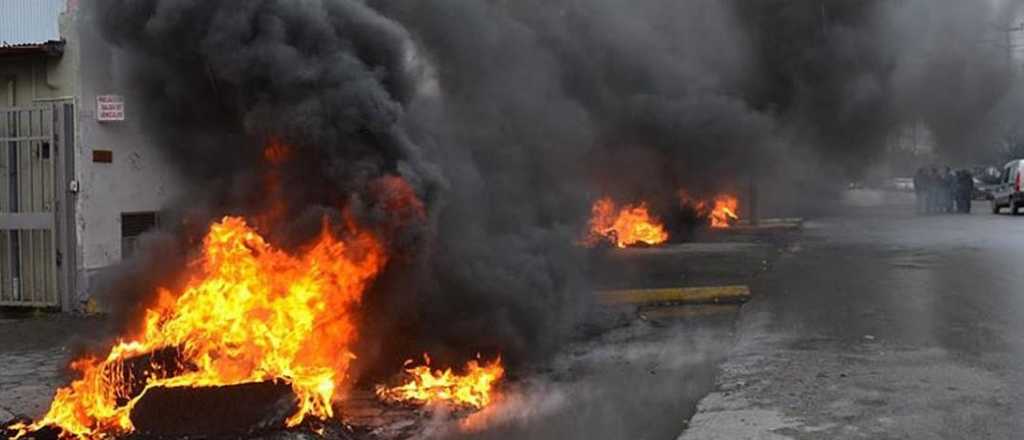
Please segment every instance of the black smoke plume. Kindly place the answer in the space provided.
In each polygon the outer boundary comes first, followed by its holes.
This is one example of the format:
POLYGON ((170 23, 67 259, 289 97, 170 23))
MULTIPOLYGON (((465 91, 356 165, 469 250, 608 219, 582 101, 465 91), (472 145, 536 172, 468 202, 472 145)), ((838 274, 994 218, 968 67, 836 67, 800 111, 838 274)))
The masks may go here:
MULTIPOLYGON (((265 146, 274 138, 294 148, 276 180, 287 201, 286 220, 270 234, 279 243, 296 245, 316 229, 322 216, 346 208, 367 226, 388 232, 396 258, 368 298, 361 362, 372 364, 428 350, 453 359, 474 351, 502 351, 511 362, 545 355, 570 336, 590 296, 583 250, 576 246, 593 200, 606 194, 624 202, 647 201, 666 218, 678 214, 678 189, 704 196, 758 185, 767 204, 787 209, 828 193, 823 189, 857 176, 884 156, 891 135, 909 124, 924 124, 935 133, 938 151, 952 158, 969 157, 1003 115, 1020 107, 1009 92, 1017 79, 1012 55, 984 42, 1005 34, 1020 10, 1018 1, 980 3, 954 0, 758 0, 585 0, 255 0, 243 2, 180 0, 98 0, 90 11, 118 55, 140 107, 145 128, 194 188, 177 211, 195 225, 227 213, 259 214, 267 209, 265 146), (398 222, 386 209, 388 191, 374 190, 388 176, 403 178, 427 207, 425 222, 398 222)), ((114 288, 124 301, 143 301, 114 288)))

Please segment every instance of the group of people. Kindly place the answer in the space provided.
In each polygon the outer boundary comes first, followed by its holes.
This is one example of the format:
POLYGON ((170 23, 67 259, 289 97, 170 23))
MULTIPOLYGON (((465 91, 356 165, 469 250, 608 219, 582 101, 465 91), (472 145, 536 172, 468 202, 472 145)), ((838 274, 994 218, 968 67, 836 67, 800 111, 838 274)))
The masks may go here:
POLYGON ((952 171, 948 166, 941 170, 931 166, 931 168, 919 168, 913 182, 917 200, 917 209, 919 213, 970 213, 972 196, 974 191, 974 180, 972 174, 966 170, 952 171))

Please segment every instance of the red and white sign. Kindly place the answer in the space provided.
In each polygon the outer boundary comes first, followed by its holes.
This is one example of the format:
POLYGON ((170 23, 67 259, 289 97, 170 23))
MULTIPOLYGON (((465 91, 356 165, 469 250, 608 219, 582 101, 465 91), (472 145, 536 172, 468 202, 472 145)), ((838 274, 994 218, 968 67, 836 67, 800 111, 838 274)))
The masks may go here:
POLYGON ((125 121, 125 106, 123 96, 119 95, 97 95, 97 121, 125 121))

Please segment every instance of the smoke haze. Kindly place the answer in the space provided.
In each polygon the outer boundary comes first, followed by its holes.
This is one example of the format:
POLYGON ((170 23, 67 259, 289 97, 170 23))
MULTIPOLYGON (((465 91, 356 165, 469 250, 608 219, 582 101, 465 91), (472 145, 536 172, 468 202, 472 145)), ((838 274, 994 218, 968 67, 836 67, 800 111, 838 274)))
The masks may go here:
MULTIPOLYGON (((364 225, 384 231, 397 258, 370 295, 362 361, 389 360, 423 349, 456 359, 476 351, 501 351, 512 363, 549 354, 571 335, 589 300, 585 252, 576 246, 593 199, 606 194, 624 201, 648 200, 660 213, 675 209, 677 189, 699 194, 742 190, 752 178, 779 210, 801 203, 797 188, 856 177, 884 156, 891 135, 909 124, 925 124, 935 135, 938 151, 951 159, 970 159, 1019 105, 1012 47, 1001 47, 1020 10, 1019 2, 844 0, 833 1, 607 0, 410 0, 257 0, 242 2, 179 0, 101 0, 89 12, 123 60, 148 133, 196 189, 178 211, 199 226, 225 213, 257 214, 267 211, 265 146, 274 138, 293 148, 276 181, 287 202, 286 220, 270 236, 287 247, 300 243, 318 228, 320 218, 346 208, 364 225), (396 192, 380 189, 388 177, 402 177, 425 205, 426 217, 416 222, 386 209, 396 192)), ((138 281, 131 289, 113 289, 118 302, 145 303, 138 281)))

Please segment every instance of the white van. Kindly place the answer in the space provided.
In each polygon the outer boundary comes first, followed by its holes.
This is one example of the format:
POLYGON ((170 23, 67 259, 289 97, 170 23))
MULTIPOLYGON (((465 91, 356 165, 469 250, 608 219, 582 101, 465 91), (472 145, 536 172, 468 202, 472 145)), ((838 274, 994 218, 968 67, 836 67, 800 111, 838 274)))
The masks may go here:
POLYGON ((1003 208, 1009 208, 1010 213, 1016 215, 1019 208, 1024 208, 1024 194, 1022 185, 1024 177, 1024 159, 1018 159, 1009 162, 1003 168, 999 182, 993 186, 991 203, 992 211, 995 215, 1003 208))

